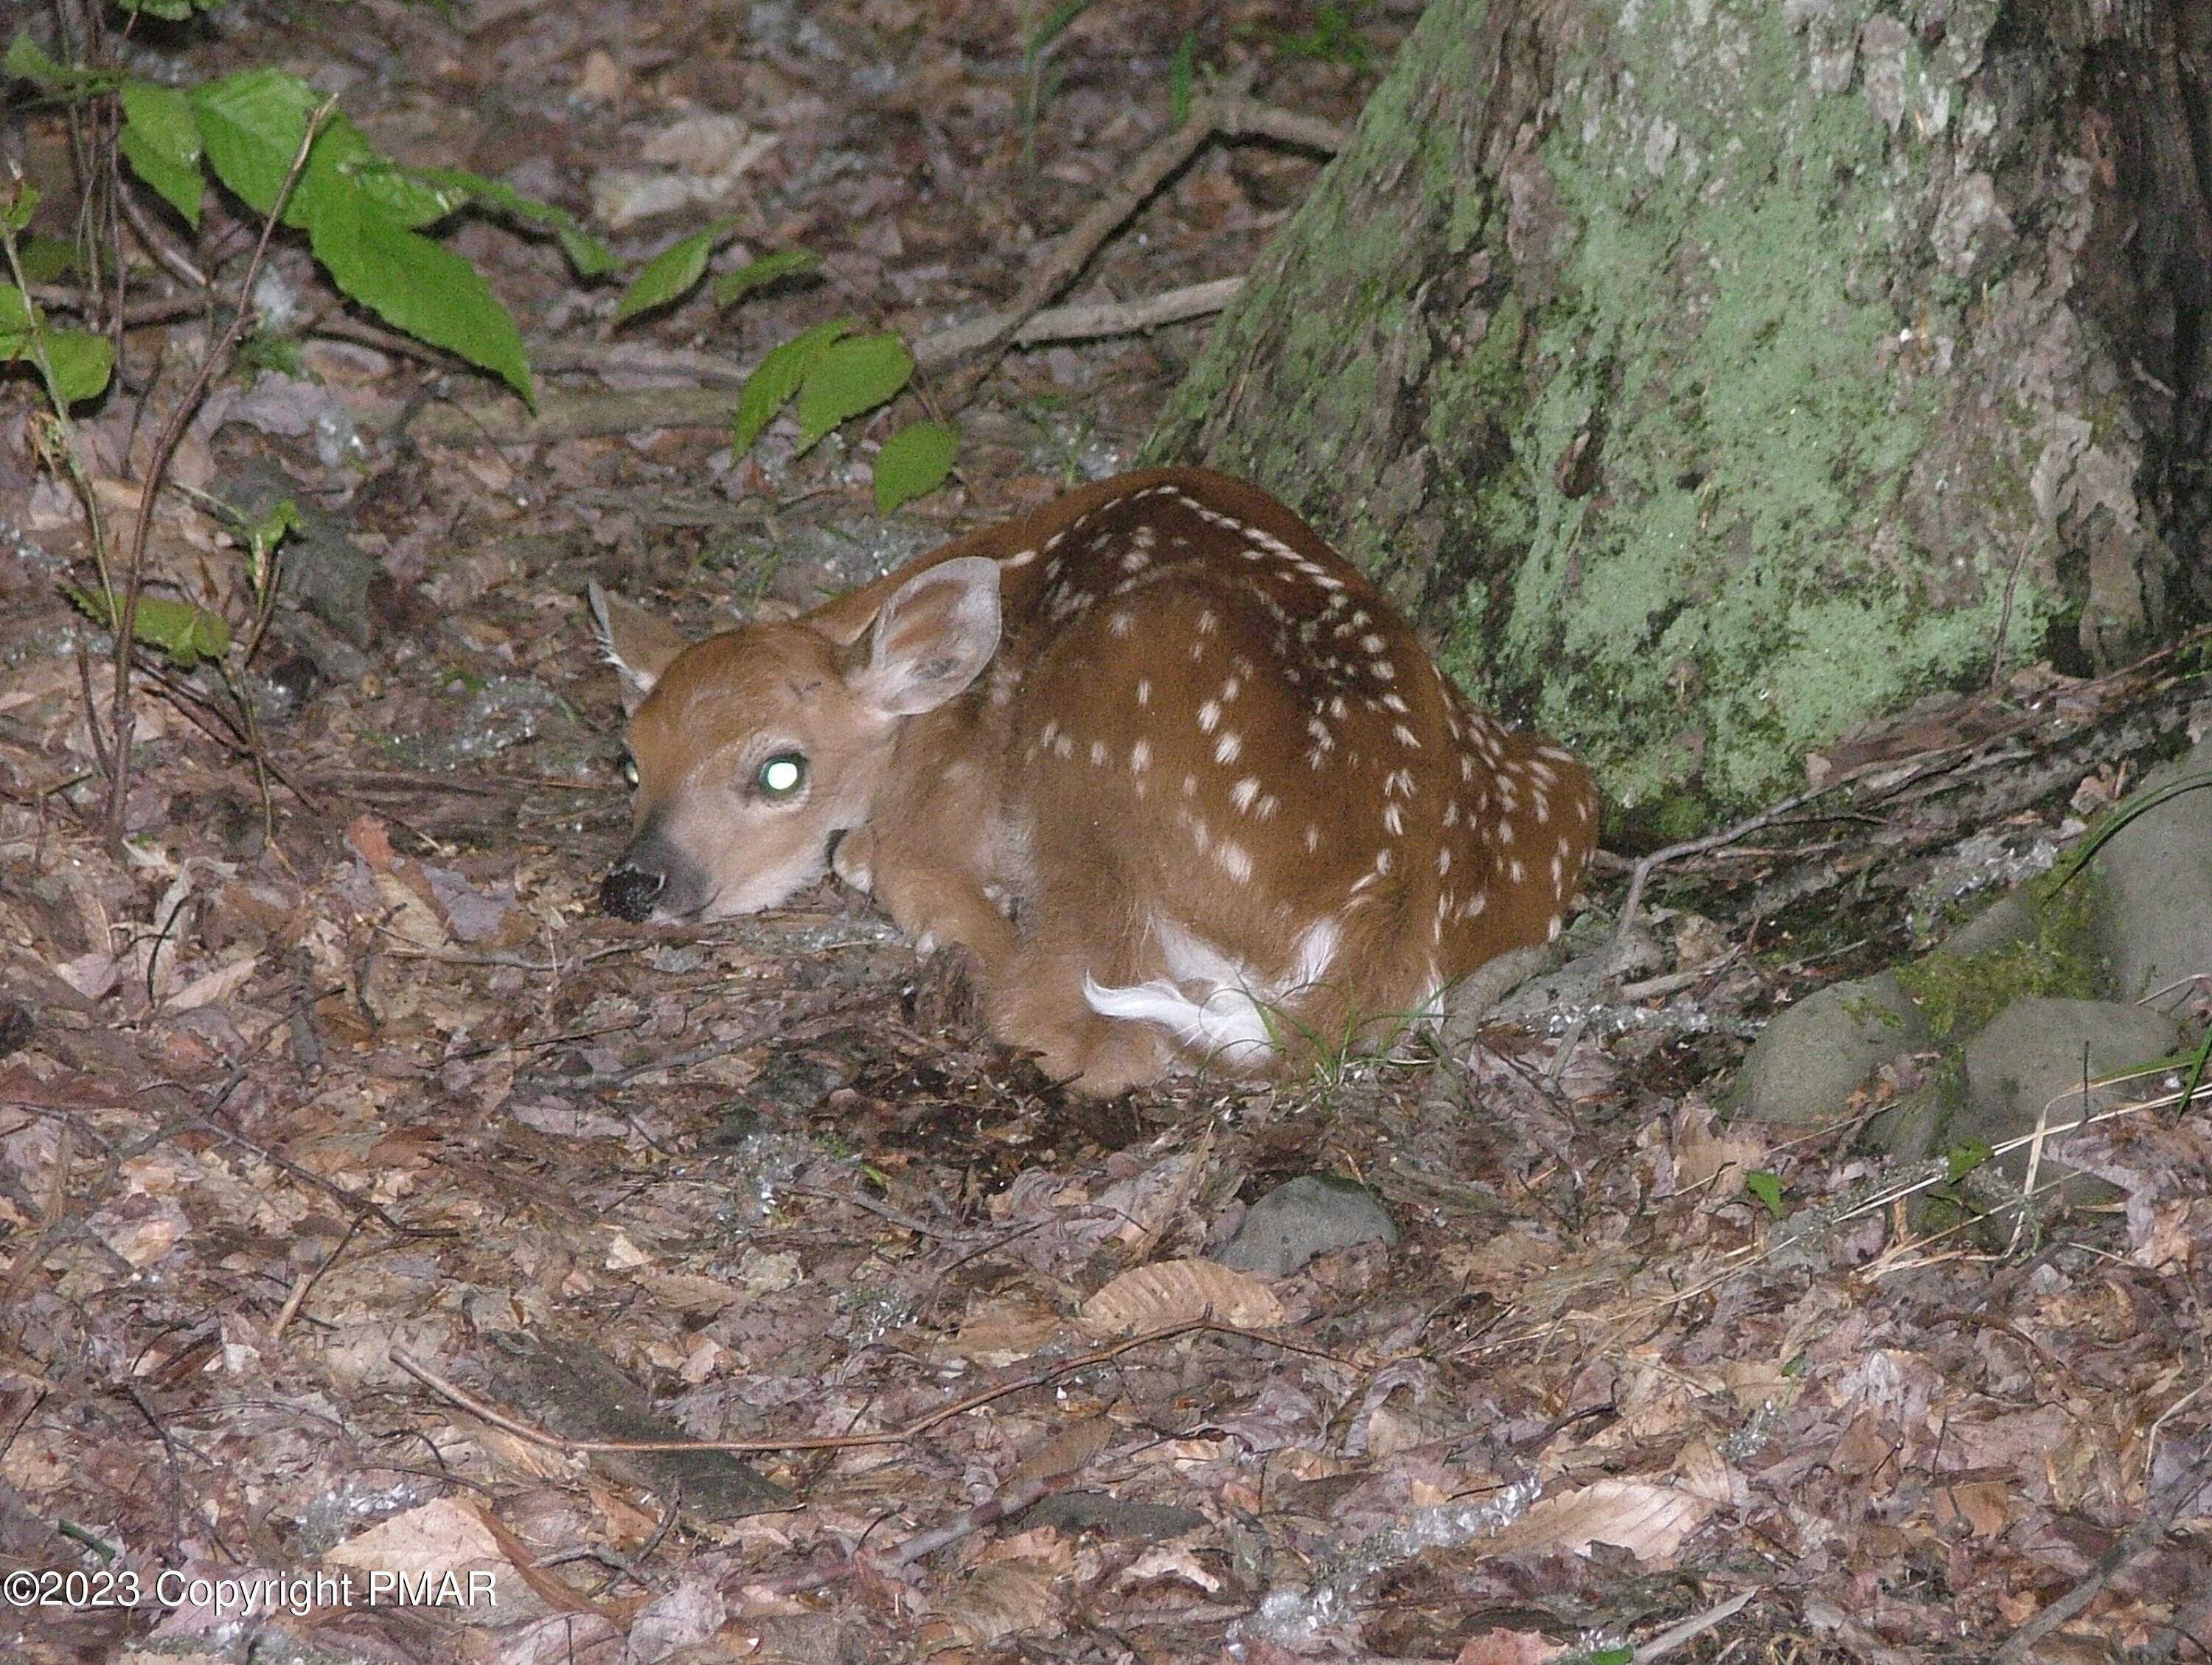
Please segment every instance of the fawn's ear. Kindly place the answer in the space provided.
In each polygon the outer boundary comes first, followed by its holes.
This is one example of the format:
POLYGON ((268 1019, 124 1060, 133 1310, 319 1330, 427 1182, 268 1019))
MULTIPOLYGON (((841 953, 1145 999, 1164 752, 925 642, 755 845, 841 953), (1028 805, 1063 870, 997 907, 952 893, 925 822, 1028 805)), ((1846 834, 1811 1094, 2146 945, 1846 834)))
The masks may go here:
POLYGON ((598 641, 605 658, 618 671, 624 714, 629 716, 648 696, 668 665, 690 644, 678 630, 641 606, 608 592, 594 580, 586 589, 598 641))
POLYGON ((879 611, 870 631, 868 659, 851 671, 848 683, 856 698, 884 715, 911 716, 943 706, 964 690, 989 661, 1001 635, 998 563, 975 556, 947 560, 922 571, 896 591, 879 611))

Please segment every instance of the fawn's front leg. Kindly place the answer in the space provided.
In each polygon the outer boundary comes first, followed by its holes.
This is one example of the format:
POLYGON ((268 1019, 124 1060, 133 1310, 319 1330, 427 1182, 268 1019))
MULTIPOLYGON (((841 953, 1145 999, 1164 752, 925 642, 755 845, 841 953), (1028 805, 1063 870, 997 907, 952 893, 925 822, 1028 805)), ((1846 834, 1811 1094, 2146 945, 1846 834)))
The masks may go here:
POLYGON ((981 878, 962 866, 918 855, 901 841, 884 838, 871 825, 843 834, 832 856, 833 869, 844 883, 871 895, 899 927, 915 939, 920 951, 957 944, 974 953, 987 981, 1012 963, 1016 939, 1006 917, 991 898, 981 878))

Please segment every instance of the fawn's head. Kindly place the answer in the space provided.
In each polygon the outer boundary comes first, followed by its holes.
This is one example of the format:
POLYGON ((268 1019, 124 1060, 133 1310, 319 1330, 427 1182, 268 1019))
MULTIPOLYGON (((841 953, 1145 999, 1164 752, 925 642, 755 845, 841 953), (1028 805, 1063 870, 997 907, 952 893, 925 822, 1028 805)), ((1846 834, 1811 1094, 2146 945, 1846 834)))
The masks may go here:
POLYGON ((940 562, 901 583, 873 613, 854 617, 850 609, 780 623, 749 624, 693 645, 641 609, 591 586, 591 605, 604 651, 620 675, 635 794, 632 838, 602 885, 602 906, 625 920, 705 921, 771 908, 825 872, 836 836, 867 821, 900 722, 957 698, 988 665, 1000 638, 999 572, 994 562, 971 556, 940 562))

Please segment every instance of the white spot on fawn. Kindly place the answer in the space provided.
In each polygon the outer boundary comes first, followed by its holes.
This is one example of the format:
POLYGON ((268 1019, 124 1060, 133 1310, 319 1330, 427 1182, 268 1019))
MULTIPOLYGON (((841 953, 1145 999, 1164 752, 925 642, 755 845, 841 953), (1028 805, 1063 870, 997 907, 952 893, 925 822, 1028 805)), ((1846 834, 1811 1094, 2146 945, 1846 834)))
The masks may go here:
POLYGON ((1103 766, 1107 762, 1108 748, 1102 740, 1095 740, 1091 743, 1089 750, 1090 763, 1095 767, 1103 766))
POLYGON ((1404 826, 1401 806, 1393 801, 1386 809, 1382 817, 1385 827, 1392 836, 1402 836, 1404 826))
POLYGON ((1130 753, 1129 765, 1133 773, 1141 773, 1148 768, 1152 759, 1152 753, 1149 740, 1139 739, 1133 744, 1130 753))
POLYGON ((1249 812, 1258 795, 1260 784, 1256 777, 1248 776, 1239 780, 1232 788, 1230 795, 1232 803, 1240 812, 1249 812))
POLYGON ((1312 823, 1308 823, 1304 829, 1302 839, 1306 849, 1310 853, 1317 851, 1321 838, 1320 831, 1317 826, 1312 823))
POLYGON ((1234 881, 1241 884, 1249 882, 1252 872, 1252 862, 1249 854, 1240 846, 1225 840, 1217 845, 1213 852, 1214 860, 1234 881))
POLYGON ((1207 701, 1200 706, 1197 714, 1197 723, 1202 733, 1212 733, 1218 723, 1221 714, 1220 705, 1215 701, 1207 701))
POLYGON ((1214 757, 1217 763, 1226 764, 1236 761, 1241 751, 1241 738, 1234 731, 1224 733, 1215 747, 1214 757))
POLYGON ((1001 562, 1002 567, 1008 569, 1018 569, 1032 562, 1037 558, 1038 550, 1033 547, 1020 550, 1005 558, 1001 562))
POLYGON ((1152 692, 1152 684, 1149 678, 1140 678, 1135 685, 1135 696, 1137 704, 1140 707, 1148 707, 1152 692))

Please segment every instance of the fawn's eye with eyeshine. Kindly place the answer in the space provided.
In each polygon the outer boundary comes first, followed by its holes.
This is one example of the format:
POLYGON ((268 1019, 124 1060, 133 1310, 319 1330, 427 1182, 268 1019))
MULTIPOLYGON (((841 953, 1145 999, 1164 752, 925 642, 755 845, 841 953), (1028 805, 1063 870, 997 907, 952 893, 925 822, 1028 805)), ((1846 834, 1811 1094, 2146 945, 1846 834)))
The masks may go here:
POLYGON ((756 780, 763 794, 772 799, 787 799, 799 789, 806 775, 806 760, 800 753, 779 753, 762 763, 756 780))

